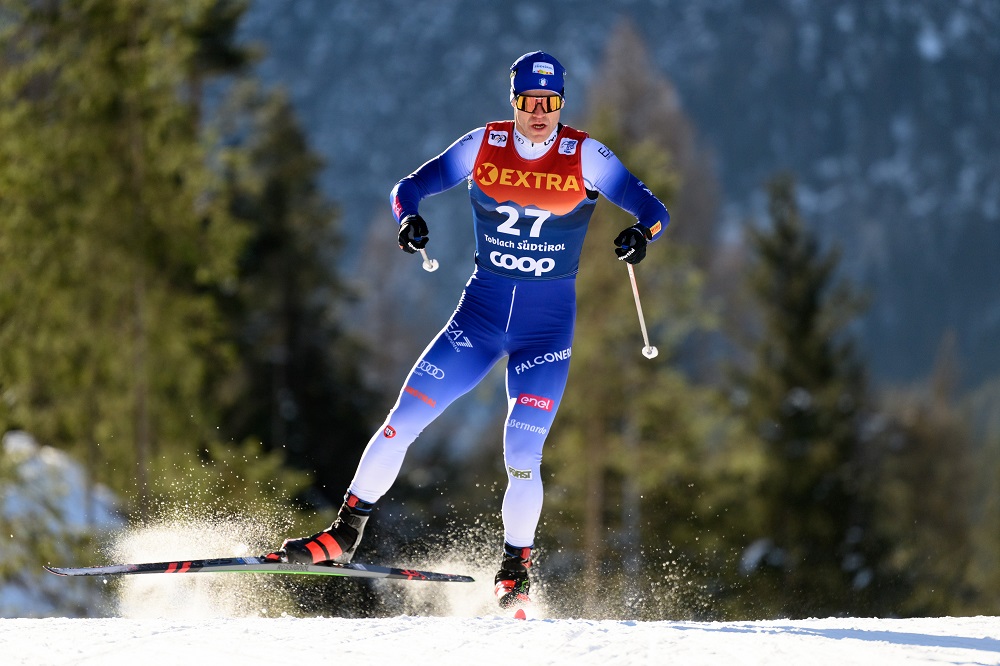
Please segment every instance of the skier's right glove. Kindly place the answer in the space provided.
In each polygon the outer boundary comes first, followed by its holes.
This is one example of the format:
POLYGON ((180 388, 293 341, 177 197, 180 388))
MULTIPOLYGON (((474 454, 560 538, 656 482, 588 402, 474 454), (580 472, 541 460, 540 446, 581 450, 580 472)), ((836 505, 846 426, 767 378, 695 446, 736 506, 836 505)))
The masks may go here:
POLYGON ((428 228, 426 223, 420 215, 416 214, 412 214, 405 217, 401 222, 398 237, 399 248, 408 253, 413 254, 425 247, 428 241, 428 228))

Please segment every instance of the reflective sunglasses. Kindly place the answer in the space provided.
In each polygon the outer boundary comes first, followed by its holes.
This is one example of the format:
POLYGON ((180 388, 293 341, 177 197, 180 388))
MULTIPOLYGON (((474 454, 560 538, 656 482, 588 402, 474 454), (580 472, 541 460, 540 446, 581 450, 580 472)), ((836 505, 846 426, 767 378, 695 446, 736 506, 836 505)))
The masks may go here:
POLYGON ((520 95, 515 95, 514 100, 516 108, 527 113, 533 113, 540 105, 544 113, 550 113, 558 110, 562 108, 564 104, 564 98, 558 95, 546 96, 520 95))

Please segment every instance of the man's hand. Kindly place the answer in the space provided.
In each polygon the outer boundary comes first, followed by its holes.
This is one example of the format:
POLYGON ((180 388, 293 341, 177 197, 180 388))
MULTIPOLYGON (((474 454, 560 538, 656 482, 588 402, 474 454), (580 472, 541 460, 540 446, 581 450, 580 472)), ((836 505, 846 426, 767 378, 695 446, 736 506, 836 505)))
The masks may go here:
POLYGON ((413 254, 425 247, 428 241, 428 228, 426 223, 420 215, 412 214, 405 217, 401 222, 398 237, 399 248, 408 253, 413 254))
POLYGON ((619 233, 614 242, 616 247, 615 252, 618 258, 631 264, 637 264, 645 257, 647 243, 652 237, 651 230, 640 224, 636 224, 619 233))

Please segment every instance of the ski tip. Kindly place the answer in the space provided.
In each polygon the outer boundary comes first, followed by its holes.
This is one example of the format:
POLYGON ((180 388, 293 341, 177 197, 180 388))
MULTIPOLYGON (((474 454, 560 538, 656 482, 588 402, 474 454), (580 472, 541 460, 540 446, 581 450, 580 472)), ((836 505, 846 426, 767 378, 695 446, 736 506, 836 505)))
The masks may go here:
POLYGON ((518 608, 513 615, 514 619, 523 620, 527 620, 527 614, 524 608, 518 608))
POLYGON ((47 565, 43 565, 43 568, 50 573, 61 576, 67 575, 59 568, 54 567, 47 565))

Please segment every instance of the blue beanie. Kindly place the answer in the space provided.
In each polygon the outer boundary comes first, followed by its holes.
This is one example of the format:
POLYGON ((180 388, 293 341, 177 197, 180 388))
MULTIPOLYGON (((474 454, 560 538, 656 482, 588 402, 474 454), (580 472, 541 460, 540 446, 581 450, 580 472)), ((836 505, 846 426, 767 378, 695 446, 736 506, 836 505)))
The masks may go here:
POLYGON ((542 51, 535 51, 524 55, 517 59, 510 68, 511 86, 511 96, 517 95, 529 90, 549 90, 563 96, 565 70, 559 62, 552 56, 542 51))

